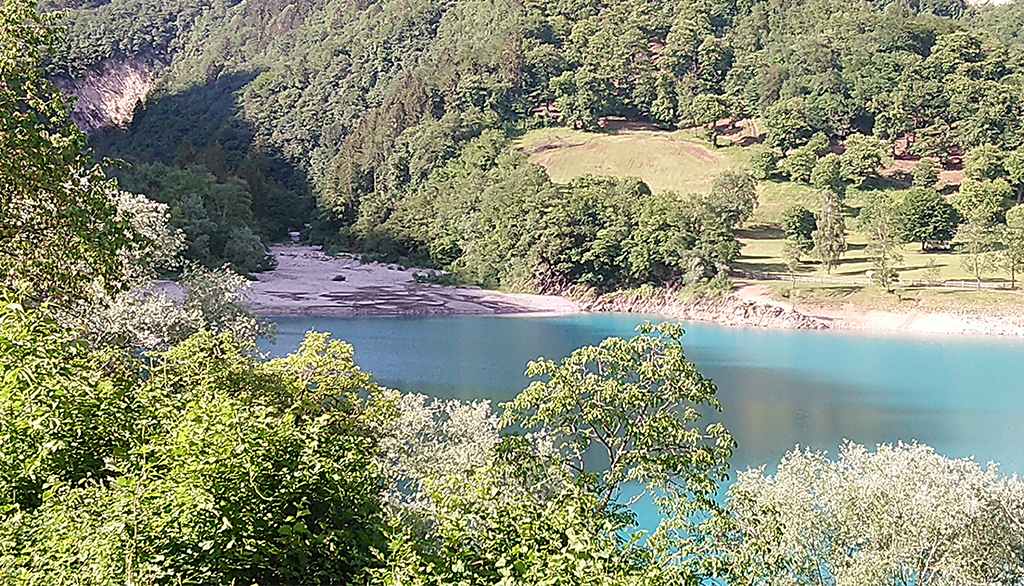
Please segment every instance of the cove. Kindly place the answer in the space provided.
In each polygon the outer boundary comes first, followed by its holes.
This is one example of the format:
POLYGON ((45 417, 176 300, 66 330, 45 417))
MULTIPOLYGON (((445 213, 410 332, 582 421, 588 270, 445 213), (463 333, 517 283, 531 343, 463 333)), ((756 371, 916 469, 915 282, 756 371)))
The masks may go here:
MULTIPOLYGON (((739 444, 732 462, 733 471, 765 465, 771 472, 785 453, 796 445, 825 450, 834 455, 844 438, 866 445, 916 440, 931 446, 944 455, 1000 462, 1003 473, 1024 473, 1024 341, 986 338, 923 337, 733 328, 687 321, 684 342, 688 358, 717 383, 723 410, 706 421, 722 420, 739 444)), ((608 336, 632 336, 637 323, 661 318, 622 314, 578 314, 554 317, 465 317, 341 319, 329 318, 273 318, 279 328, 276 343, 261 346, 270 356, 294 352, 306 331, 332 332, 334 338, 353 343, 357 363, 388 387, 446 398, 509 400, 529 383, 523 373, 527 362, 540 356, 558 360, 579 346, 596 344, 608 336)))

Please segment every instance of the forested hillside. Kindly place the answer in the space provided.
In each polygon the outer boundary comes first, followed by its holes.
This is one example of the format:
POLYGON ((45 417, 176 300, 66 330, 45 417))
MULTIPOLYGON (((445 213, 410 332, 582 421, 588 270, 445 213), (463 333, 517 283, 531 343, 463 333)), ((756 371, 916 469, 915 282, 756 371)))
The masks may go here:
MULTIPOLYGON (((887 151, 935 158, 942 163, 982 144, 1013 152, 1024 137, 1020 29, 1023 14, 1015 4, 977 9, 959 1, 875 2, 837 0, 536 2, 505 0, 160 2, 114 0, 104 3, 66 2, 68 34, 49 66, 53 75, 75 75, 113 59, 151 62, 159 83, 128 128, 96 132, 91 140, 100 153, 147 165, 119 173, 127 184, 173 206, 177 224, 189 234, 193 257, 212 264, 226 259, 249 271, 265 266, 257 246, 312 223, 306 235, 317 242, 453 270, 470 282, 544 290, 578 282, 602 286, 714 276, 731 259, 732 225, 690 203, 648 222, 661 194, 626 197, 649 212, 618 210, 620 192, 644 188, 595 179, 557 186, 510 147, 509 138, 537 125, 556 124, 595 130, 604 116, 618 116, 667 128, 703 126, 712 142, 727 125, 716 121, 761 118, 767 130, 757 161, 773 163, 796 151, 781 172, 805 181, 817 159, 847 136, 865 134, 884 140, 887 151), (205 202, 185 201, 172 185, 190 178, 222 193, 239 213, 224 214, 205 202), (671 258, 652 259, 619 236, 642 228, 654 239, 674 243, 671 258), (572 215, 570 203, 589 199, 615 212, 572 215)), ((692 201, 690 193, 663 197, 692 201)))
MULTIPOLYGON (((152 193, 166 204, 127 192, 99 166, 70 117, 68 99, 44 76, 43 59, 57 29, 29 0, 0 2, 0 302, 0 582, 6 586, 193 584, 675 586, 702 584, 833 586, 852 584, 1020 584, 1024 579, 1024 482, 969 459, 948 459, 921 445, 842 446, 835 461, 820 452, 793 450, 771 475, 762 468, 741 472, 721 500, 736 442, 719 419, 718 387, 687 359, 680 324, 641 324, 631 339, 613 338, 577 349, 558 361, 541 358, 526 365, 530 386, 504 405, 438 399, 386 389, 356 365, 352 346, 311 331, 294 354, 271 360, 257 358, 262 327, 241 301, 244 280, 178 259, 179 250, 210 264, 217 249, 255 240, 244 230, 270 220, 255 216, 259 175, 244 179, 244 161, 267 153, 213 142, 203 162, 136 163, 122 184, 152 193), (155 291, 154 279, 169 269, 182 271, 181 296, 155 291), (658 507, 658 526, 643 530, 634 506, 644 499, 658 507)), ((501 129, 482 128, 459 139, 458 156, 439 157, 409 193, 399 192, 378 228, 399 217, 433 258, 486 270, 488 253, 435 237, 463 216, 495 222, 476 239, 500 248, 525 240, 566 281, 612 284, 616 278, 668 279, 686 261, 683 278, 715 269, 691 261, 732 255, 726 234, 752 210, 750 176, 722 173, 707 196, 654 194, 639 180, 582 176, 561 187, 510 149, 501 129), (539 236, 502 223, 524 216, 537 221, 539 236), (451 215, 424 213, 432 204, 451 215)), ((812 173, 818 182, 838 188, 835 159, 824 157, 812 173)), ((351 238, 375 191, 366 191, 345 226, 351 238)), ((1002 164, 975 154, 970 167, 995 175, 1002 164)), ((399 132, 402 137, 443 127, 443 119, 399 132)), ((885 216, 884 201, 865 204, 865 218, 885 216)), ((420 136, 428 147, 448 144, 420 136)))

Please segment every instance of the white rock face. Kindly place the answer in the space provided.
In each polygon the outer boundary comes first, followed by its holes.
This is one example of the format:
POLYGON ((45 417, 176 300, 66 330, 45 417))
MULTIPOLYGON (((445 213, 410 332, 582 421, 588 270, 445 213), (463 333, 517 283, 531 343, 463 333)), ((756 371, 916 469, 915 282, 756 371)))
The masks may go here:
POLYGON ((104 127, 115 126, 124 127, 131 123, 137 104, 145 100, 154 87, 153 66, 141 60, 123 61, 105 61, 98 69, 92 70, 82 77, 74 79, 58 79, 54 81, 62 91, 76 98, 76 102, 71 116, 75 123, 84 131, 88 133, 104 127))

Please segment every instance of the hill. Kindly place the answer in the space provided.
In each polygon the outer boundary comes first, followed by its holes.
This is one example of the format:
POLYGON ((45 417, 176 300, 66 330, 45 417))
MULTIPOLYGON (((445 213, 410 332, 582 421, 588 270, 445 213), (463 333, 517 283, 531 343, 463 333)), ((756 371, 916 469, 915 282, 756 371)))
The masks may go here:
MULTIPOLYGON (((94 119, 92 141, 98 154, 123 158, 137 167, 119 173, 124 184, 170 204, 193 245, 189 253, 211 265, 227 260, 248 271, 266 267, 257 243, 283 239, 288 231, 303 230, 310 241, 455 271, 471 282, 513 287, 590 280, 605 284, 636 281, 637 276, 596 277, 560 245, 553 252, 510 232, 498 243, 481 241, 489 206, 507 206, 507 198, 561 205, 583 196, 559 184, 575 172, 553 152, 531 155, 549 168, 554 184, 519 154, 515 142, 523 133, 557 123, 582 132, 596 131, 608 119, 622 119, 652 128, 698 128, 702 139, 720 141, 718 120, 762 119, 765 147, 779 159, 822 137, 826 147, 840 145, 850 136, 869 135, 910 157, 932 157, 949 166, 973 148, 989 144, 1008 152, 1020 147, 1024 131, 1019 28, 1024 12, 1017 5, 973 7, 958 0, 873 2, 769 0, 739 3, 725 0, 663 2, 657 1, 375 0, 208 0, 201 2, 130 0, 91 2, 50 0, 46 7, 67 9, 69 32, 49 65, 51 74, 84 97, 92 84, 117 84, 127 71, 138 77, 131 96, 146 96, 129 119, 104 128, 94 119), (206 185, 198 202, 187 182, 206 185)), ((652 190, 692 182, 709 191, 715 165, 752 158, 752 152, 729 146, 704 156, 685 139, 671 139, 682 157, 711 157, 668 170, 628 136, 620 136, 613 152, 601 150, 604 139, 569 133, 585 143, 570 163, 604 175, 619 155, 649 166, 652 190)), ((804 189, 777 182, 761 193, 760 220, 777 219, 790 199, 807 200, 804 189)), ((706 269, 731 256, 692 251, 701 237, 691 235, 670 273, 680 278, 693 258, 706 269)), ((596 245, 595 234, 608 228, 604 220, 571 238, 571 246, 596 245)), ((529 220, 530 204, 515 218, 531 232, 555 219, 529 220)))

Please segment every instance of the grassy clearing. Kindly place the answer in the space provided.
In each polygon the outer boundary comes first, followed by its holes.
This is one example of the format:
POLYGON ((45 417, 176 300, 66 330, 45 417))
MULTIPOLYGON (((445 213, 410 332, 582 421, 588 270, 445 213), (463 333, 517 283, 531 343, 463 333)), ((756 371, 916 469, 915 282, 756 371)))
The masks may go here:
MULTIPOLYGON (((779 229, 768 226, 756 225, 738 232, 742 256, 737 262, 737 268, 745 271, 788 274, 783 258, 784 235, 779 229)), ((949 253, 921 252, 918 244, 908 244, 903 247, 904 262, 897 267, 903 281, 919 281, 928 280, 929 262, 933 262, 938 272, 938 280, 973 280, 973 276, 961 266, 962 256, 949 253)), ((873 258, 868 250, 868 244, 863 235, 851 231, 848 238, 849 248, 829 276, 821 264, 810 256, 805 257, 802 265, 796 274, 809 277, 866 278, 866 272, 874 269, 873 258)), ((1001 282, 1001 275, 988 275, 985 280, 991 282, 1001 282)))
MULTIPOLYGON (((682 193, 708 192, 715 178, 724 171, 742 169, 748 161, 749 151, 742 147, 730 146, 715 149, 691 132, 623 131, 600 133, 585 133, 562 128, 547 128, 529 132, 517 140, 517 146, 530 155, 530 160, 545 167, 555 182, 566 182, 585 173, 640 177, 655 191, 671 190, 682 193)), ((898 295, 891 295, 876 286, 799 283, 800 303, 849 303, 874 308, 925 307, 937 310, 978 310, 1017 313, 1024 305, 1024 295, 1010 292, 901 287, 898 295)), ((790 206, 800 204, 815 212, 820 204, 817 192, 808 185, 782 181, 765 181, 758 186, 759 204, 750 222, 737 234, 742 250, 735 268, 750 272, 788 274, 782 254, 785 234, 777 227, 781 216, 790 206)), ((903 251, 904 260, 898 268, 904 282, 929 280, 937 275, 938 280, 973 280, 973 276, 961 266, 962 256, 949 253, 922 253, 918 244, 907 244, 903 251)), ((855 221, 848 218, 848 250, 829 276, 817 261, 808 255, 797 274, 805 276, 862 279, 875 267, 864 236, 852 230, 855 221)), ((858 212, 864 193, 851 188, 845 202, 853 217, 858 212)), ((780 297, 787 295, 791 282, 763 281, 780 297)), ((986 282, 1007 282, 1006 274, 993 273, 985 276, 986 282)))
POLYGON ((996 316, 1021 317, 1024 313, 1024 293, 1011 291, 946 289, 923 287, 897 287, 893 295, 878 286, 867 286, 809 283, 798 283, 794 291, 793 283, 782 281, 740 281, 740 283, 756 283, 770 288, 775 298, 794 300, 800 305, 813 305, 836 306, 848 304, 869 309, 892 311, 918 309, 916 310, 956 313, 983 313, 996 316))
POLYGON ((709 144, 696 138, 693 133, 685 131, 670 132, 639 131, 593 134, 558 128, 548 128, 529 132, 517 141, 517 146, 530 155, 530 160, 545 167, 553 181, 563 183, 583 174, 641 177, 655 192, 670 190, 682 193, 700 193, 709 191, 715 177, 727 170, 741 168, 747 163, 748 151, 740 147, 733 146, 711 149, 709 144))

